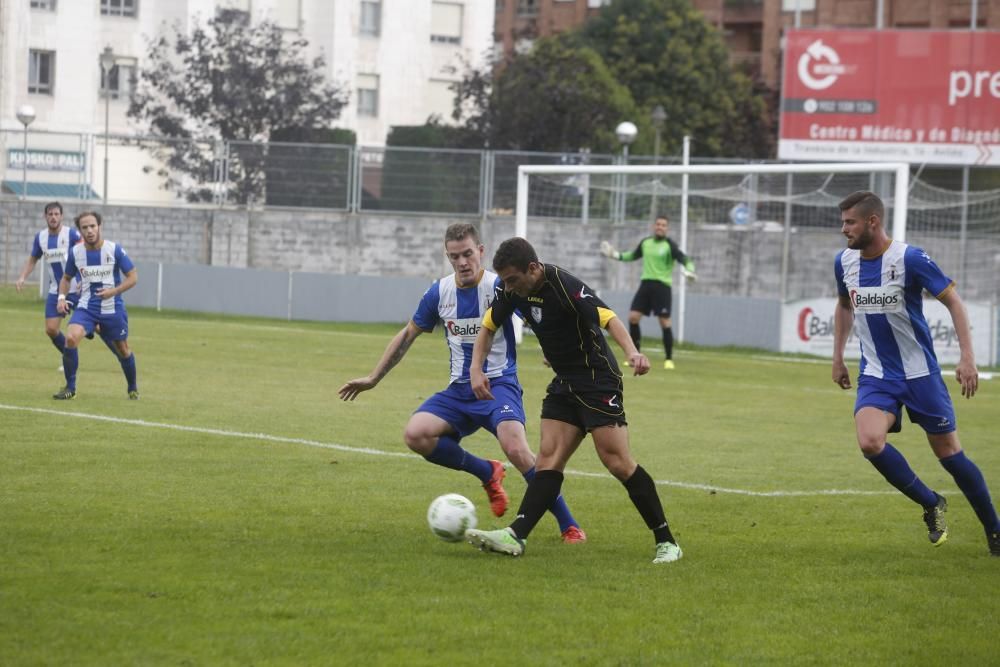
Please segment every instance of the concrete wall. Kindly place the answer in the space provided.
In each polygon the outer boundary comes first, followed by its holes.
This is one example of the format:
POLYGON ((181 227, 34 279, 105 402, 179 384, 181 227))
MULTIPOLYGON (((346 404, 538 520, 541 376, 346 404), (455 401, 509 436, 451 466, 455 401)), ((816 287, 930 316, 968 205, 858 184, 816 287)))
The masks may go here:
MULTIPOLYGON (((142 267, 140 287, 130 295, 129 303, 156 305, 146 291, 163 263, 161 303, 164 307, 293 318, 360 321, 406 321, 428 283, 452 270, 443 255, 443 234, 448 225, 462 218, 391 214, 353 214, 313 210, 281 210, 251 211, 211 208, 110 206, 102 209, 106 237, 119 242, 142 267)), ((699 281, 687 287, 688 321, 685 325, 685 340, 712 345, 740 345, 777 349, 784 232, 780 228, 705 224, 692 226, 686 247, 697 263, 699 281)), ((646 222, 583 225, 577 221, 531 221, 528 234, 543 261, 561 265, 592 285, 623 318, 639 279, 640 262, 624 263, 607 260, 597 252, 602 239, 629 250, 650 230, 646 222)), ((844 243, 836 228, 798 228, 792 233, 787 299, 834 296, 832 260, 844 243)), ((14 282, 27 256, 33 235, 44 226, 41 202, 0 201, 0 282, 14 282)), ((926 244, 945 271, 959 280, 964 298, 989 303, 998 281, 996 239, 972 239, 968 264, 986 272, 966 283, 952 260, 958 240, 941 236, 926 244)), ((487 266, 498 243, 514 234, 514 220, 508 216, 466 221, 478 225, 486 249, 487 266)), ((658 336, 656 321, 644 318, 643 335, 658 336)), ((67 208, 65 219, 69 221, 81 210, 67 208)), ((675 310, 679 300, 675 283, 675 310)))

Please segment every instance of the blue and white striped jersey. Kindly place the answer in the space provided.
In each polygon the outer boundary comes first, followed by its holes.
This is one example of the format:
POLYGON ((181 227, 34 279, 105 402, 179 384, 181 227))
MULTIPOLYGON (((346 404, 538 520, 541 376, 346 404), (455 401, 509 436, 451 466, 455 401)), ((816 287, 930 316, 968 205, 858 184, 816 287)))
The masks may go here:
MULTIPOLYGON (((34 239, 31 254, 36 260, 44 258, 45 270, 48 275, 49 283, 48 293, 53 294, 57 293, 59 283, 63 275, 70 248, 78 244, 82 237, 76 229, 63 225, 58 234, 51 234, 48 228, 38 232, 34 239)), ((75 291, 76 285, 72 285, 70 291, 71 293, 75 291)))
POLYGON ((132 271, 134 265, 121 246, 105 239, 99 250, 88 250, 82 242, 71 249, 64 273, 72 277, 79 275, 82 285, 81 297, 77 306, 77 310, 86 310, 95 315, 119 313, 124 312, 124 303, 120 295, 103 299, 95 295, 99 289, 120 285, 122 274, 132 271))
POLYGON ((940 372, 933 346, 933 339, 922 309, 922 293, 924 289, 938 298, 955 285, 922 249, 893 240, 881 256, 870 259, 862 258, 859 250, 845 249, 835 259, 835 272, 839 294, 849 298, 855 315, 854 327, 861 346, 860 374, 891 380, 913 379, 940 372))
MULTIPOLYGON (((422 330, 429 332, 440 322, 444 324, 444 333, 450 354, 450 381, 468 383, 470 379, 469 370, 474 343, 482 325, 482 318, 492 302, 496 285, 500 283, 499 276, 485 269, 474 287, 462 288, 458 287, 455 274, 451 274, 433 283, 423 295, 412 319, 415 325, 422 330)), ((516 349, 512 323, 508 322, 496 335, 491 349, 485 362, 484 371, 488 378, 516 375, 516 349)))

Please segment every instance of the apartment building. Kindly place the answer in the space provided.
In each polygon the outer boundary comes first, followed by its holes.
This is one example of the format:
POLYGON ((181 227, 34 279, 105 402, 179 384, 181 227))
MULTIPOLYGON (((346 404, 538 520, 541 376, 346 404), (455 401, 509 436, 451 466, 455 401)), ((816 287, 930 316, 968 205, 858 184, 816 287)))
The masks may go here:
POLYGON ((460 76, 450 68, 462 58, 476 60, 493 48, 493 4, 471 0, 0 0, 0 129, 21 129, 15 111, 25 103, 34 107, 37 115, 32 130, 103 133, 105 90, 110 94, 109 126, 113 134, 131 131, 125 113, 134 70, 142 65, 148 39, 162 33, 167 26, 178 25, 185 29, 221 10, 243 12, 254 19, 271 19, 288 31, 307 38, 313 55, 324 55, 331 79, 351 90, 351 99, 338 126, 355 130, 361 143, 381 145, 391 125, 422 124, 432 113, 448 117, 452 100, 448 85, 460 76), (101 52, 110 45, 116 62, 110 76, 104 77, 100 62, 101 52))

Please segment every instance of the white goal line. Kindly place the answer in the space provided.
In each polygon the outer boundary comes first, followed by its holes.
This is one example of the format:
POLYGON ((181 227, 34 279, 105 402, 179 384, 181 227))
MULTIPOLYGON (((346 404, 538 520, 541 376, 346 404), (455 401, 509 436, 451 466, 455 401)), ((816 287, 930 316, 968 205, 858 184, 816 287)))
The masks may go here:
MULTIPOLYGON (((69 418, 76 418, 110 423, 195 433, 223 437, 298 445, 341 451, 358 454, 424 460, 419 456, 411 453, 390 451, 323 442, 315 440, 203 427, 188 426, 100 415, 70 412, 60 410, 0 404, 0 410, 18 411, 69 418)), ((666 480, 656 480, 657 485, 714 493, 760 497, 805 497, 839 495, 854 496, 888 495, 896 493, 887 491, 868 491, 844 489, 833 489, 810 491, 756 491, 666 480)), ((609 474, 578 471, 566 469, 565 474, 574 476, 612 480, 609 474)))

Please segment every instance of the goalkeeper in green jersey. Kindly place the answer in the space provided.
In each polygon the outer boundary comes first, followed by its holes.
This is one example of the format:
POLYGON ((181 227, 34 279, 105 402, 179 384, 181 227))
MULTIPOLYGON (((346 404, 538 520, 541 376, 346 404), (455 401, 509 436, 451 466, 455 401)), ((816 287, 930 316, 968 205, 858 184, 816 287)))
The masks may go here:
POLYGON ((643 316, 653 314, 658 317, 662 330, 662 338, 665 354, 664 369, 669 370, 675 369, 672 358, 673 338, 671 315, 672 297, 672 277, 675 261, 679 261, 685 278, 692 281, 696 280, 693 261, 667 236, 669 224, 666 215, 659 215, 653 224, 653 235, 642 239, 633 251, 620 252, 606 241, 601 242, 601 251, 606 257, 627 262, 634 261, 641 258, 643 262, 640 285, 631 303, 629 315, 629 333, 638 350, 641 337, 639 322, 643 316))

